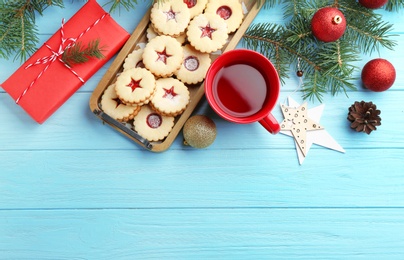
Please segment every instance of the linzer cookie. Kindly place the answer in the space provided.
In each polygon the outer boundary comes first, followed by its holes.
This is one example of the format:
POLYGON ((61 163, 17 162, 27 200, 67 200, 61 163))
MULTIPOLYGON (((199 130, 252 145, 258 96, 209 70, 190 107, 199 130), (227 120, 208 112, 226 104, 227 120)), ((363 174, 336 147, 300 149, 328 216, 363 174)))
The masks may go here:
POLYGON ((139 112, 135 117, 133 123, 135 131, 140 135, 145 138, 149 141, 158 141, 164 139, 169 133, 174 125, 174 117, 170 116, 165 116, 161 115, 156 112, 148 105, 144 105, 139 112))
POLYGON ((155 3, 151 10, 150 19, 156 32, 159 34, 161 34, 173 36, 177 36, 183 32, 184 32, 188 25, 190 20, 190 11, 188 8, 187 4, 185 4, 183 0, 172 0, 159 3, 155 3))
POLYGON ((187 34, 188 40, 193 47, 198 50, 205 53, 210 53, 220 49, 224 46, 228 37, 227 26, 224 20, 215 14, 207 13, 205 14, 201 14, 195 17, 190 23, 188 27, 187 34))
POLYGON ((184 57, 182 64, 179 70, 175 73, 177 78, 184 83, 189 84, 195 84, 200 82, 204 80, 207 71, 211 63, 211 59, 209 53, 202 53, 196 50, 189 44, 183 46, 184 57))
MULTIPOLYGON (((154 30, 152 24, 150 24, 147 29, 146 34, 147 40, 149 41, 154 38, 160 35, 154 30)), ((186 33, 184 32, 177 36, 173 37, 181 44, 185 43, 186 39, 186 33)))
POLYGON ((115 84, 111 84, 105 91, 102 96, 101 101, 101 106, 104 112, 116 120, 122 122, 126 122, 133 119, 135 115, 139 112, 141 106, 128 106, 122 103, 122 102, 118 97, 115 91, 115 84))
POLYGON ((182 33, 178 36, 175 37, 175 38, 181 45, 185 43, 187 39, 186 39, 187 37, 185 32, 183 33, 182 33))
POLYGON ((176 116, 182 113, 185 109, 189 102, 190 97, 188 89, 182 82, 177 79, 171 78, 161 78, 156 81, 156 91, 150 103, 155 110, 160 114, 168 116, 176 116))
POLYGON ((159 77, 167 77, 172 75, 181 65, 183 57, 183 50, 181 45, 175 38, 168 36, 162 35, 154 38, 149 41, 146 46, 144 50, 143 56, 143 62, 146 68, 152 72, 155 75, 159 77))
POLYGON ((144 68, 144 65, 142 59, 143 52, 143 48, 137 48, 139 49, 135 49, 132 53, 129 54, 125 60, 123 65, 123 69, 126 70, 133 68, 138 68, 136 67, 144 68))
POLYGON ((205 13, 212 13, 217 15, 225 21, 227 25, 227 32, 230 33, 234 32, 238 29, 242 22, 243 18, 243 9, 241 4, 239 0, 210 0, 206 7, 205 13))
POLYGON ((196 16, 202 13, 204 10, 208 1, 209 0, 183 0, 187 5, 190 11, 190 13, 191 19, 196 16))
POLYGON ((149 41, 154 38, 160 35, 154 30, 154 29, 151 23, 150 23, 146 31, 146 36, 148 41, 149 41))
POLYGON ((117 78, 116 83, 115 90, 120 100, 124 103, 128 105, 140 105, 147 104, 155 90, 155 78, 153 74, 149 71, 143 68, 134 68, 122 72, 117 78))

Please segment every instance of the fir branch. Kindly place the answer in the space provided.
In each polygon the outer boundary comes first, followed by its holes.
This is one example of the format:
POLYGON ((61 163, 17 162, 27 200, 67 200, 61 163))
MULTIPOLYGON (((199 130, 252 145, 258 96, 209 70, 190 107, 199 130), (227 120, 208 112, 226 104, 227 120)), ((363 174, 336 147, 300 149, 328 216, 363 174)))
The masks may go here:
POLYGON ((386 10, 389 11, 396 11, 396 12, 402 9, 403 7, 404 9, 404 0, 389 0, 385 7, 386 10))
MULTIPOLYGON (((317 99, 321 101, 324 94, 329 92, 333 95, 355 89, 353 74, 358 68, 352 65, 359 60, 361 53, 370 53, 382 47, 393 49, 396 44, 392 39, 391 29, 392 25, 382 21, 382 16, 375 13, 371 10, 363 7, 355 1, 349 0, 315 0, 311 1, 295 0, 291 1, 283 0, 284 16, 290 20, 284 26, 280 26, 268 23, 251 25, 243 37, 245 47, 261 52, 273 62, 283 83, 283 77, 288 77, 288 69, 292 66, 296 66, 298 58, 300 66, 304 72, 305 83, 302 89, 304 99, 317 99), (347 29, 343 37, 336 42, 324 43, 319 41, 312 35, 310 22, 311 18, 317 10, 326 6, 337 7, 343 12, 347 20, 347 29)), ((267 0, 273 4, 276 0, 267 0)), ((404 0, 392 0, 397 3, 404 0)))
POLYGON ((355 90, 356 88, 352 81, 355 79, 352 76, 353 72, 359 68, 351 64, 354 62, 359 60, 359 54, 351 44, 345 41, 338 41, 325 44, 314 45, 310 48, 304 48, 300 54, 303 58, 300 59, 301 67, 305 72, 305 83, 303 89, 303 97, 312 100, 316 99, 321 102, 324 94, 329 92, 333 95, 337 95, 340 92, 347 93, 348 90, 355 90))
POLYGON ((327 91, 327 83, 321 75, 319 71, 314 71, 314 73, 310 74, 309 78, 305 76, 305 82, 302 87, 302 90, 304 94, 302 95, 303 99, 307 99, 312 100, 316 99, 320 101, 321 101, 323 96, 327 91))
POLYGON ((257 5, 259 6, 263 5, 264 8, 270 8, 276 5, 281 3, 283 1, 281 0, 257 0, 257 5))
MULTIPOLYGON (((260 53, 267 57, 271 57, 275 67, 280 77, 281 81, 288 77, 289 63, 287 52, 288 50, 283 41, 282 36, 284 31, 284 27, 280 25, 267 23, 258 23, 251 26, 244 36, 243 44, 248 48, 256 50, 259 50, 260 53)), ((289 51, 293 51, 290 48, 289 51)))
POLYGON ((7 59, 15 53, 15 59, 19 59, 23 61, 35 51, 39 40, 37 36, 38 32, 35 23, 35 14, 37 13, 42 14, 45 9, 52 5, 63 7, 63 0, 11 0, 13 1, 0 0, 0 57, 7 59))
POLYGON ((396 46, 396 42, 390 38, 397 36, 392 34, 391 33, 393 25, 383 21, 381 15, 377 14, 371 9, 366 8, 354 1, 340 1, 339 7, 346 17, 347 23, 347 28, 344 34, 344 40, 349 41, 357 45, 358 49, 365 54, 370 54, 375 51, 379 52, 380 47, 387 48, 391 50, 396 46))
MULTIPOLYGON (((128 11, 135 8, 135 5, 139 2, 136 0, 112 0, 108 2, 107 1, 106 5, 111 5, 109 12, 113 12, 118 9, 120 10, 121 6, 122 7, 127 11, 128 11)), ((161 1, 163 0, 158 0, 161 1)))
POLYGON ((296 16, 305 17, 303 18, 308 18, 314 14, 319 8, 319 6, 324 6, 330 3, 328 2, 330 1, 314 1, 296 0, 290 1, 284 0, 284 15, 285 19, 289 18, 290 19, 296 18, 296 16))
MULTIPOLYGON (((138 5, 138 0, 110 0, 104 5, 110 5, 109 12, 111 13, 116 11, 116 10, 120 11, 122 6, 126 11, 129 11, 136 8, 137 3, 138 5)), ((145 2, 149 2, 150 5, 157 2, 158 3, 162 3, 169 0, 142 0, 145 2)))
POLYGON ((78 42, 70 48, 69 48, 63 52, 62 57, 62 61, 70 67, 71 67, 77 64, 80 64, 88 62, 91 58, 103 59, 105 57, 102 52, 105 51, 105 47, 99 47, 99 39, 98 39, 90 41, 87 46, 83 47, 81 42, 78 42))
POLYGON ((388 49, 393 50, 396 45, 396 41, 389 39, 392 37, 397 36, 390 33, 392 30, 392 25, 386 22, 370 19, 370 21, 367 21, 363 24, 353 24, 348 23, 345 38, 352 42, 356 42, 360 50, 366 54, 368 53, 370 54, 374 51, 379 52, 380 46, 388 49))
POLYGON ((55 6, 63 8, 64 7, 63 0, 26 0, 24 1, 28 3, 28 7, 30 10, 32 14, 34 10, 35 11, 38 12, 42 17, 44 10, 51 6, 55 6))

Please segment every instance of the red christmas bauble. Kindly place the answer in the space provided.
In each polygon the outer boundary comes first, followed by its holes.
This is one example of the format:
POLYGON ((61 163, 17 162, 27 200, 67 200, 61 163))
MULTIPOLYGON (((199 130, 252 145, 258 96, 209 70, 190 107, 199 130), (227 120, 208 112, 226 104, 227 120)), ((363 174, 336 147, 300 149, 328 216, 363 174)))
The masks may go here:
POLYGON ((381 7, 387 3, 389 1, 387 0, 359 0, 359 3, 363 6, 370 9, 376 9, 381 7))
POLYGON ((396 72, 394 66, 388 61, 384 59, 378 58, 372 60, 365 64, 362 70, 361 77, 364 86, 370 90, 377 92, 381 92, 386 90, 390 88, 394 84, 396 76, 396 72))
POLYGON ((342 12, 336 8, 330 7, 325 7, 320 9, 316 12, 312 18, 311 23, 311 27, 313 35, 319 40, 325 42, 332 42, 337 40, 344 34, 346 27, 346 20, 342 12))

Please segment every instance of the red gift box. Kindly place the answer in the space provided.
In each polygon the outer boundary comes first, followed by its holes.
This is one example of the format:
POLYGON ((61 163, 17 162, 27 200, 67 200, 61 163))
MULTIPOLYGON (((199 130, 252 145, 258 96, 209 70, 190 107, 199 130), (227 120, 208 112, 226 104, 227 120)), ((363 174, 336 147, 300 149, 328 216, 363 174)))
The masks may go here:
POLYGON ((64 25, 62 21, 62 27, 12 75, 1 85, 6 92, 38 123, 42 123, 50 116, 72 95, 101 67, 120 49, 130 36, 121 26, 117 24, 109 14, 94 0, 90 0, 64 25), (63 63, 60 56, 67 47, 71 46, 76 42, 81 42, 84 47, 88 43, 97 39, 100 41, 98 45, 104 47, 103 55, 106 57, 102 59, 91 59, 87 62, 82 64, 77 64, 70 68, 63 63))

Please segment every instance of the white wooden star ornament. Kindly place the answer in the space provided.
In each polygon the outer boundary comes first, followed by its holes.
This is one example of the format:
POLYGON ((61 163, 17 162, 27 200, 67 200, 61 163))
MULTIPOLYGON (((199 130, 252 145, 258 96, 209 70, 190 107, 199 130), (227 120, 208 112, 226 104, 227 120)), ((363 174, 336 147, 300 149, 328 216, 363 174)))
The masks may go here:
POLYGON ((307 103, 300 105, 290 97, 288 97, 288 106, 281 104, 281 109, 285 119, 280 123, 281 129, 280 133, 294 137, 299 163, 302 164, 310 149, 312 144, 314 143, 327 148, 341 152, 345 152, 343 148, 337 143, 319 123, 323 110, 325 104, 309 109, 307 107, 307 103))

